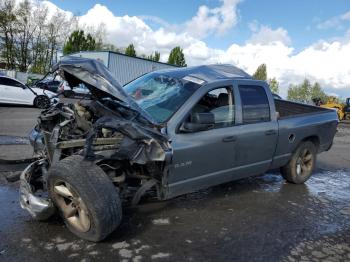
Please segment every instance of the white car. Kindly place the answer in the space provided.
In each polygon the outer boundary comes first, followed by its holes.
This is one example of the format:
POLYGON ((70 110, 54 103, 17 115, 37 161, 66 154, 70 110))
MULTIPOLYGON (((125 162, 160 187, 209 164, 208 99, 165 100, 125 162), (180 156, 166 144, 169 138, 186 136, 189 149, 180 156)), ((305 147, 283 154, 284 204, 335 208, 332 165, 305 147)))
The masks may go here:
POLYGON ((13 104, 28 105, 32 105, 41 109, 49 107, 51 103, 57 103, 59 100, 55 96, 56 94, 50 91, 45 90, 38 88, 34 88, 36 87, 31 88, 27 86, 15 79, 5 76, 0 76, 0 103, 13 104))
POLYGON ((58 89, 58 92, 63 94, 64 97, 71 98, 89 98, 90 96, 90 92, 88 88, 83 84, 79 84, 79 85, 72 88, 70 87, 66 81, 62 81, 58 89))

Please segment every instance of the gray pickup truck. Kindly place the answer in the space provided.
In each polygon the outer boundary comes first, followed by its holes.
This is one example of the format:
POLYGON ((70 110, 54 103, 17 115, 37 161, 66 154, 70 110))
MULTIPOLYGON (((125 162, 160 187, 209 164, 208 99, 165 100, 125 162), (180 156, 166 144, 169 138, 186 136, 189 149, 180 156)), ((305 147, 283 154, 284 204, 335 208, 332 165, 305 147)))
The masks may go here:
POLYGON ((92 99, 69 104, 59 103, 42 112, 38 119, 38 124, 31 133, 30 139, 38 159, 27 167, 21 175, 20 200, 21 206, 29 211, 37 220, 45 220, 56 212, 61 215, 69 230, 81 238, 99 242, 117 228, 122 218, 122 206, 135 205, 142 200, 153 198, 164 200, 201 189, 242 178, 261 174, 270 169, 280 168, 282 176, 289 182, 297 184, 304 183, 310 176, 314 168, 317 154, 330 149, 337 128, 338 120, 336 111, 273 98, 267 83, 253 80, 247 73, 231 65, 211 65, 152 72, 142 76, 123 87, 116 81, 106 67, 97 61, 80 58, 67 58, 56 65, 53 70, 73 86, 83 83, 91 91, 92 99))

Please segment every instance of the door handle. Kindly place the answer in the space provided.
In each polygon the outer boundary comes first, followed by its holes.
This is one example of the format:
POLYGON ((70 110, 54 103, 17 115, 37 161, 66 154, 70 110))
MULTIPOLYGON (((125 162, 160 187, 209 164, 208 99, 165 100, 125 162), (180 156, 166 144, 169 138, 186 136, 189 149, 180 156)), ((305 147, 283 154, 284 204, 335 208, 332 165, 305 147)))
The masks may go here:
POLYGON ((267 136, 270 135, 275 135, 276 133, 276 131, 274 130, 269 130, 265 132, 265 136, 266 134, 267 136))
POLYGON ((236 136, 229 136, 224 138, 221 140, 224 142, 232 142, 237 140, 236 136))

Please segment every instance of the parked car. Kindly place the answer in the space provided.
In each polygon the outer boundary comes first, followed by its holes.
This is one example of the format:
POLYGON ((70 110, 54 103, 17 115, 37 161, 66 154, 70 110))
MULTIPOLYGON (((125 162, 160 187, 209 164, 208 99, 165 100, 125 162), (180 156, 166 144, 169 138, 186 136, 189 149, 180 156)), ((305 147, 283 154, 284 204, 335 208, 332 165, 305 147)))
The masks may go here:
POLYGON ((69 85, 66 81, 62 81, 58 89, 58 92, 62 93, 64 97, 69 98, 90 98, 90 92, 88 88, 82 83, 72 88, 69 85))
POLYGON ((290 183, 301 184, 309 179, 315 167, 316 155, 331 148, 338 122, 336 111, 282 100, 274 100, 267 82, 254 80, 244 71, 229 65, 209 65, 151 72, 122 87, 102 64, 95 60, 80 58, 69 58, 60 62, 55 68, 63 72, 71 83, 82 82, 88 87, 94 99, 90 101, 83 101, 68 105, 59 104, 41 113, 39 125, 32 131, 34 149, 42 158, 28 166, 21 175, 20 204, 39 220, 47 219, 58 209, 69 230, 81 238, 99 242, 117 228, 122 218, 122 205, 136 205, 144 195, 164 200, 229 181, 262 174, 268 170, 280 168, 282 176, 290 183))
POLYGON ((55 97, 55 93, 38 88, 32 88, 22 83, 15 79, 5 76, 0 76, 0 103, 10 104, 27 105, 32 105, 41 109, 49 107, 53 103, 57 103, 59 100, 55 97))
POLYGON ((34 84, 35 87, 40 88, 46 90, 48 90, 54 93, 57 93, 60 85, 61 85, 61 81, 49 79, 43 79, 45 80, 40 80, 34 84))

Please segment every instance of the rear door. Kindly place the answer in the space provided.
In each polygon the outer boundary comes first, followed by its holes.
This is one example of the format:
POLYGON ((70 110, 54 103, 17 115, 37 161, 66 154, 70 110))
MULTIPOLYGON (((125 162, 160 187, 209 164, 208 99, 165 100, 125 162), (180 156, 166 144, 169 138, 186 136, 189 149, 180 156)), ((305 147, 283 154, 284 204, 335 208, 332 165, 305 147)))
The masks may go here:
POLYGON ((240 97, 241 105, 241 109, 240 107, 242 117, 241 121, 237 126, 239 133, 236 145, 236 158, 237 172, 248 176, 265 172, 270 166, 275 152, 278 135, 278 124, 276 118, 275 109, 273 99, 269 92, 267 85, 259 81, 237 81, 235 88, 237 88, 240 97))

